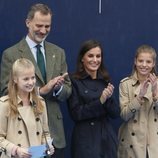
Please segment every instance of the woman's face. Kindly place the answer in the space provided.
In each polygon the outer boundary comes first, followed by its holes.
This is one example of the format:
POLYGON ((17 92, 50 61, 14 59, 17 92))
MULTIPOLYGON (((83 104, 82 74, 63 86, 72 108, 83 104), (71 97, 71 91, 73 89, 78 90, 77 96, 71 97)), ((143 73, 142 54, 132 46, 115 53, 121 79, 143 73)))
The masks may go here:
POLYGON ((83 64, 85 69, 88 74, 90 74, 90 75, 95 73, 96 74, 98 69, 100 66, 102 58, 101 57, 101 49, 98 47, 94 47, 96 48, 93 48, 86 52, 82 59, 83 64))
POLYGON ((148 76, 152 70, 155 65, 155 63, 153 59, 153 55, 149 52, 150 53, 146 52, 142 52, 142 54, 141 52, 135 60, 136 69, 138 74, 138 76, 147 77, 148 77, 148 76))
POLYGON ((17 85, 18 89, 18 93, 20 94, 24 93, 28 93, 32 91, 35 86, 36 81, 34 69, 32 67, 31 69, 27 69, 20 73, 19 74, 14 80, 14 81, 17 85))

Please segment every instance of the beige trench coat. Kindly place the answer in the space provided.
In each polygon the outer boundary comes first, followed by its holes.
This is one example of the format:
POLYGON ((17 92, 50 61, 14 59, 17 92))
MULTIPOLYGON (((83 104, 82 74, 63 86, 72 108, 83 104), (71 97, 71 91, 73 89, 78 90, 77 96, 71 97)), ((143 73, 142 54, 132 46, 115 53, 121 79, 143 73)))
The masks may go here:
MULTIPOLYGON (((44 129, 47 140, 50 140, 50 136, 48 126, 47 115, 46 106, 44 106, 44 112, 36 118, 33 112, 33 106, 35 106, 36 105, 28 106, 24 106, 20 105, 20 101, 19 99, 18 109, 19 115, 14 119, 9 116, 9 111, 8 96, 5 96, 0 98, 0 147, 2 147, 6 151, 2 153, 2 154, 1 158, 7 158, 11 157, 11 153, 14 145, 20 146, 26 148, 30 147, 31 146, 40 145, 44 143, 45 143, 43 132, 44 129), (42 125, 43 127, 43 129, 42 130, 42 125)), ((45 105, 43 101, 42 101, 44 105, 45 105)))
POLYGON ((150 84, 147 92, 144 98, 144 101, 141 105, 138 101, 136 97, 139 93, 140 89, 140 85, 137 79, 136 75, 135 73, 132 77, 126 78, 121 81, 119 88, 120 99, 121 115, 122 119, 125 121, 122 125, 119 130, 119 141, 118 154, 118 158, 146 158, 146 153, 148 150, 149 158, 158 158, 158 102, 154 102, 152 96, 151 90, 151 86, 150 84))
MULTIPOLYGON (((60 102, 65 100, 70 96, 71 92, 71 83, 69 77, 66 77, 61 91, 57 96, 53 96, 51 92, 44 96, 45 101, 46 103, 48 115, 49 129, 50 129, 51 137, 53 137, 53 143, 56 148, 64 148, 66 145, 64 130, 63 121, 63 117, 62 112, 60 108, 60 102)), ((37 64, 31 51, 25 39, 22 39, 22 40, 13 46, 7 49, 3 52, 3 54, 1 62, 0 83, 0 88, 3 95, 6 94, 7 86, 9 78, 9 76, 12 65, 15 61, 16 60, 20 58, 26 58, 30 60, 31 60, 35 67, 36 81, 36 85, 39 87, 43 87, 45 84, 37 64)), ((47 83, 52 79, 68 71, 67 68, 65 52, 63 49, 53 44, 46 41, 44 43, 45 48, 46 66, 47 83)))

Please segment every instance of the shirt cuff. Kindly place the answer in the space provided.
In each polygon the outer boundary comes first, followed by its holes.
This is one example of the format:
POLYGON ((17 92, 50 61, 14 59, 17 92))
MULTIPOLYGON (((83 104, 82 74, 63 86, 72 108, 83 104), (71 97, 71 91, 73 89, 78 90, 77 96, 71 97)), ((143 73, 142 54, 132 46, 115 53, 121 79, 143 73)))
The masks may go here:
POLYGON ((53 96, 58 96, 61 91, 62 91, 63 87, 63 86, 64 85, 60 86, 59 90, 54 90, 53 92, 53 96))

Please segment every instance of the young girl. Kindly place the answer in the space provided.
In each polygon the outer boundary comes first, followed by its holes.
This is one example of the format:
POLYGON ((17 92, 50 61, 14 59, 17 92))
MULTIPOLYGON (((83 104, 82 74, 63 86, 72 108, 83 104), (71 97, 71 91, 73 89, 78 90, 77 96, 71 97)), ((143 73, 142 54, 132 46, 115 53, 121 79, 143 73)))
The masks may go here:
MULTIPOLYGON (((35 78, 35 70, 32 62, 24 58, 16 60, 12 67, 10 78, 8 86, 8 95, 0 98, 0 146, 3 151, 1 156, 4 158, 16 157, 21 158, 28 158, 32 156, 28 149, 31 146, 35 146, 40 145, 46 143, 51 140, 49 133, 47 118, 47 113, 45 104, 44 100, 40 96, 36 95, 35 88, 36 79, 35 78)), ((50 154, 52 155, 54 152, 54 147, 49 143, 50 154)))
POLYGON ((124 79, 120 82, 120 98, 121 116, 125 121, 122 125, 119 132, 119 143, 118 158, 158 158, 158 148, 157 150, 158 142, 158 79, 157 81, 155 66, 156 68, 156 54, 155 50, 151 47, 147 45, 141 45, 137 50, 134 61, 134 67, 133 72, 131 76, 124 79))

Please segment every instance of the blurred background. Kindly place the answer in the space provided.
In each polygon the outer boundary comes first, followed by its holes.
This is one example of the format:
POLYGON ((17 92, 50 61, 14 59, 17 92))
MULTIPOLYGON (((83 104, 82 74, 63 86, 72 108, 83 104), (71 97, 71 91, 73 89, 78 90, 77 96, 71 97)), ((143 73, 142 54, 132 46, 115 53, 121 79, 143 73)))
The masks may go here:
MULTIPOLYGON (((0 61, 3 50, 11 46, 19 41, 26 35, 27 31, 25 24, 26 16, 30 6, 35 3, 45 3, 52 9, 54 14, 53 17, 52 28, 50 34, 47 39, 47 41, 54 43, 65 49, 69 71, 72 72, 75 70, 76 58, 82 42, 89 39, 95 39, 101 42, 104 49, 104 62, 111 76, 113 84, 115 85, 115 94, 118 101, 118 86, 121 79, 127 76, 131 73, 135 51, 142 44, 148 44, 152 46, 158 51, 158 1, 156 0, 148 1, 150 0, 77 0, 16 0, 12 1, 8 0, 0 0, 0 20, 1 18, 0 27, 0 61)), ((61 106, 64 117, 64 122, 67 144, 65 158, 70 158, 70 142, 73 123, 68 113, 66 101, 61 106)), ((120 126, 121 120, 119 119, 113 122, 116 132, 120 126)))

